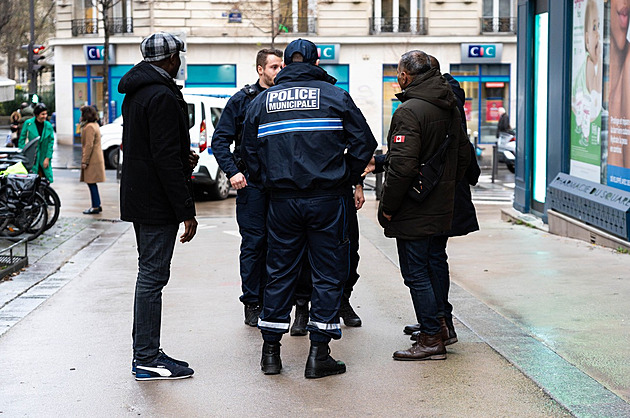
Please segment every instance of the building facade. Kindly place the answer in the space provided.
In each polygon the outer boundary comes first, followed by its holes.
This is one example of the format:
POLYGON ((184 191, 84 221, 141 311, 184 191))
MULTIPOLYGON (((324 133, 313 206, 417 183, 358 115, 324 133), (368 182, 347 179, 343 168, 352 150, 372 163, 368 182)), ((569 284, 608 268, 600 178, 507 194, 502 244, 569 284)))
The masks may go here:
MULTIPOLYGON (((122 97, 117 91, 117 84, 124 73, 142 59, 139 46, 142 39, 155 31, 167 31, 184 36, 188 47, 185 56, 187 70, 186 87, 235 88, 256 80, 255 52, 272 44, 282 50, 291 40, 301 37, 311 40, 320 48, 321 65, 339 80, 337 85, 348 90, 365 115, 377 138, 384 142, 392 113, 398 104, 394 94, 400 90, 396 80, 396 65, 401 55, 408 50, 421 49, 440 60, 443 72, 450 72, 461 82, 467 94, 466 111, 471 134, 478 133, 480 143, 494 143, 499 107, 505 107, 510 115, 516 104, 516 0, 272 0, 240 1, 191 0, 181 1, 121 0, 110 13, 111 43, 109 78, 110 120, 120 114, 122 97)), ((95 0, 60 0, 57 4, 57 28, 55 38, 49 43, 55 48, 55 77, 57 96, 57 128, 60 135, 76 135, 80 106, 87 103, 103 110, 102 69, 103 27, 95 0)))
POLYGON ((514 207, 523 212, 532 212, 547 220, 551 231, 599 243, 599 235, 610 242, 606 245, 627 247, 630 239, 630 105, 630 80, 627 76, 630 64, 630 43, 627 5, 625 0, 518 0, 518 24, 517 125, 518 133, 514 207), (611 234, 610 239, 598 233, 611 234))

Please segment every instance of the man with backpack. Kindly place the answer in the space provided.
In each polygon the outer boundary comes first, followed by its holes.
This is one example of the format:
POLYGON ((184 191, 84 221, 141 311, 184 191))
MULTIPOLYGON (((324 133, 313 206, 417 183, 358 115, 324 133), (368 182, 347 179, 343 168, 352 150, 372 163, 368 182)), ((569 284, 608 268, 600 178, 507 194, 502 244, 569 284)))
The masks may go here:
POLYGON ((378 216, 387 237, 396 238, 401 271, 405 284, 409 287, 417 319, 421 327, 415 343, 410 349, 395 352, 393 356, 395 360, 440 360, 446 358, 446 351, 442 337, 436 298, 432 287, 429 263, 430 236, 450 230, 453 216, 455 185, 463 176, 470 159, 469 143, 463 131, 455 97, 448 83, 441 75, 438 69, 431 66, 430 57, 422 51, 414 50, 403 54, 398 65, 397 76, 402 92, 396 96, 403 102, 393 114, 388 139, 387 169, 378 216), (448 136, 451 140, 446 150, 442 175, 428 196, 420 203, 413 196, 412 186, 416 186, 418 173, 422 165, 435 155, 448 136))
POLYGON ((262 186, 249 181, 248 173, 241 160, 240 145, 244 119, 251 101, 261 92, 274 85, 274 78, 282 67, 282 51, 271 48, 259 50, 256 59, 256 66, 259 78, 255 84, 245 86, 230 98, 223 112, 212 138, 212 150, 219 165, 230 180, 232 187, 237 190, 236 211, 237 221, 242 239, 240 251, 240 273, 243 293, 239 299, 244 305, 244 323, 253 327, 257 326, 262 303, 262 294, 266 280, 266 252, 267 228, 266 224, 268 197, 262 186), (234 143, 234 151, 229 150, 234 143))

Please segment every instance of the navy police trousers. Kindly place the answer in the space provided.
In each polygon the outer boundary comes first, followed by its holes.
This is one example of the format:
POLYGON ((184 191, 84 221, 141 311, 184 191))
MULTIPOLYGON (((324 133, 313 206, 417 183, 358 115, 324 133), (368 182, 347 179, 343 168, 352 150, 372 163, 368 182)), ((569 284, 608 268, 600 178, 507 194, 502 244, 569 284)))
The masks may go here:
POLYGON ((267 279, 266 275, 267 229, 266 222, 268 202, 268 193, 253 186, 248 186, 237 191, 236 208, 236 215, 241 237, 240 258, 240 268, 242 291, 241 302, 247 305, 252 304, 260 304, 262 300, 263 290, 267 279))
POLYGON ((313 289, 311 295, 310 320, 307 327, 312 341, 327 342, 331 339, 339 339, 341 335, 338 312, 345 283, 349 275, 350 243, 348 232, 347 209, 349 202, 347 196, 319 196, 315 197, 283 198, 271 197, 267 221, 268 233, 267 273, 268 281, 264 291, 263 309, 260 317, 259 324, 264 340, 269 342, 280 341, 283 334, 289 331, 293 296, 298 279, 303 254, 307 251, 311 272, 313 289))

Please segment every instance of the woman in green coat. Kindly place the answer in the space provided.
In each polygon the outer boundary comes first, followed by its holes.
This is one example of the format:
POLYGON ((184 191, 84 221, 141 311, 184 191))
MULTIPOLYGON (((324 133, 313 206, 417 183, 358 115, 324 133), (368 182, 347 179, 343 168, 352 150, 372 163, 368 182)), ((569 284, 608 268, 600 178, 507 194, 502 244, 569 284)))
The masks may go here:
POLYGON ((38 103, 33 110, 35 117, 25 121, 21 131, 18 146, 23 149, 27 142, 38 137, 39 137, 38 150, 31 172, 47 178, 51 184, 53 181, 53 174, 51 162, 53 151, 54 135, 54 131, 51 123, 47 121, 47 109, 45 103, 38 103))

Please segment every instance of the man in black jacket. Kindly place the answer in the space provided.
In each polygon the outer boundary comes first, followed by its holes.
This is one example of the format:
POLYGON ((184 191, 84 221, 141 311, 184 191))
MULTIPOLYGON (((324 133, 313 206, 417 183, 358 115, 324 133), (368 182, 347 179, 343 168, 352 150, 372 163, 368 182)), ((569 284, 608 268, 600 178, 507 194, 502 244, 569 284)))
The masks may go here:
POLYGON ((190 241, 196 233, 197 224, 190 177, 199 157, 190 150, 187 104, 174 80, 181 64, 179 52, 185 50, 184 42, 169 33, 156 33, 143 40, 141 50, 144 60, 132 68, 119 82, 119 92, 126 95, 122 105, 123 123, 123 146, 125 157, 123 162, 120 192, 121 220, 133 222, 138 250, 138 272, 135 294, 133 329, 132 333, 134 357, 131 368, 137 380, 180 379, 192 376, 193 372, 186 362, 169 357, 160 348, 160 337, 162 290, 169 280, 171 260, 180 222, 184 223, 185 229, 179 240, 183 243, 190 241))
POLYGON ((221 116, 212 138, 212 150, 220 167, 227 174, 233 188, 237 190, 236 215, 241 237, 240 256, 240 269, 242 293, 240 300, 244 305, 244 323, 253 327, 257 326, 262 303, 262 294, 266 280, 266 250, 267 231, 266 224, 268 197, 262 185, 249 181, 247 171, 241 160, 240 151, 242 130, 246 112, 251 102, 259 93, 272 86, 276 75, 282 67, 282 51, 268 48, 257 51, 256 64, 259 79, 255 84, 246 86, 230 98, 221 116), (234 143, 234 151, 229 150, 234 143))
POLYGON ((313 288, 309 322, 307 328, 310 333, 311 346, 305 370, 305 378, 317 378, 346 372, 345 364, 334 360, 329 354, 329 341, 340 338, 339 310, 344 284, 348 278, 350 247, 347 220, 347 207, 351 203, 347 191, 350 186, 357 183, 377 144, 363 116, 347 92, 333 85, 336 80, 319 67, 316 46, 310 41, 299 39, 287 45, 284 55, 286 66, 276 77, 275 85, 257 96, 251 104, 245 120, 242 144, 242 154, 251 178, 262 183, 271 193, 268 220, 268 249, 267 266, 268 278, 259 325, 264 340, 261 367, 265 374, 277 374, 281 371, 280 342, 283 334, 289 331, 292 298, 302 256, 308 248, 308 259, 311 266, 313 288))
POLYGON ((379 221, 384 228, 386 236, 396 238, 402 276, 410 291, 417 319, 422 328, 415 344, 408 350, 396 351, 393 356, 395 360, 407 360, 446 359, 446 351, 442 338, 436 299, 432 285, 429 263, 429 248, 431 236, 451 229, 455 185, 462 178, 470 158, 469 143, 463 131, 455 97, 447 82, 436 68, 432 68, 429 57, 426 53, 417 50, 405 53, 398 64, 398 81, 403 93, 396 95, 402 102, 393 115, 388 139, 387 169, 379 211, 379 221), (449 134, 452 138, 446 156, 444 171, 440 181, 424 201, 419 204, 407 195, 409 189, 417 175, 420 165, 432 157, 449 134))

